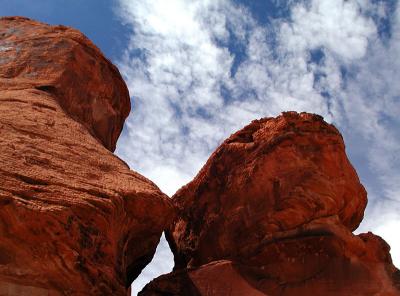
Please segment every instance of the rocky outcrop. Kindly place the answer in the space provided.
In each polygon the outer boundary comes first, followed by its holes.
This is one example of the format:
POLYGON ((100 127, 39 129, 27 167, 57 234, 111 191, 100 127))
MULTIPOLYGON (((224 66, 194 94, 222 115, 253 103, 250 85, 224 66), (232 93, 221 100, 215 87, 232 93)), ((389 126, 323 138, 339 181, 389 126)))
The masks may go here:
POLYGON ((250 258, 263 242, 268 243, 275 235, 282 235, 289 230, 293 232, 314 220, 326 217, 335 217, 350 230, 354 230, 361 221, 367 200, 365 191, 346 156, 342 138, 336 129, 323 121, 321 117, 309 114, 286 113, 282 116, 255 121, 230 137, 216 150, 194 180, 177 192, 172 199, 179 211, 179 216, 171 232, 178 266, 196 266, 224 258, 250 258))
POLYGON ((127 89, 118 71, 87 38, 77 31, 63 26, 51 26, 18 17, 0 18, 0 263, 0 295, 127 295, 130 284, 152 257, 162 232, 170 222, 172 215, 172 208, 169 200, 151 181, 130 170, 125 163, 112 154, 124 121, 130 110, 130 101, 127 89))
POLYGON ((346 156, 342 137, 335 127, 323 121, 322 117, 305 113, 286 112, 276 118, 267 118, 255 121, 230 137, 216 150, 194 180, 178 191, 171 202, 151 181, 129 169, 124 162, 112 154, 130 107, 128 91, 118 71, 87 38, 77 31, 63 26, 51 26, 18 17, 0 18, 0 215, 0 295, 128 295, 130 284, 152 258, 162 231, 168 227, 167 237, 175 256, 175 268, 172 273, 159 277, 145 287, 139 295, 297 295, 374 295, 393 296, 400 295, 400 273, 392 264, 389 247, 381 238, 370 233, 356 235, 352 233, 362 220, 367 200, 365 191, 346 156))
POLYGON ((1 19, 0 28, 0 85, 2 90, 12 90, 35 89, 52 95, 60 106, 69 117, 80 123, 109 150, 114 151, 117 139, 122 129, 123 124, 130 111, 130 101, 127 88, 119 73, 118 69, 107 60, 96 46, 82 34, 78 31, 64 26, 50 26, 21 17, 6 17, 1 19))
POLYGON ((388 245, 380 238, 370 233, 357 236, 352 234, 362 220, 367 201, 366 193, 346 155, 342 137, 334 126, 326 123, 320 116, 304 113, 286 112, 276 118, 267 118, 255 121, 230 137, 215 151, 194 180, 179 190, 173 197, 173 202, 177 209, 177 216, 167 235, 170 244, 175 256, 175 269, 173 273, 160 277, 145 287, 140 295, 333 295, 400 295, 396 282, 399 273, 392 263, 388 245), (191 286, 189 293, 184 286, 191 286))

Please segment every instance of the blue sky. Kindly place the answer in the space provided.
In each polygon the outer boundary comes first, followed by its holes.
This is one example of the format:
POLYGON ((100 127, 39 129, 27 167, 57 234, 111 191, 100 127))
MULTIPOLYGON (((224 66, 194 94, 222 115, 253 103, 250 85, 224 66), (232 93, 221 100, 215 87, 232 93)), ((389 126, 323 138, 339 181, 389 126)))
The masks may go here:
MULTIPOLYGON (((400 265, 400 240, 397 233, 400 228, 400 94, 400 59, 400 8, 397 0, 273 0, 267 1, 245 0, 118 0, 113 1, 99 0, 40 0, 34 1, 22 0, 0 1, 0 15, 22 15, 53 24, 62 24, 72 26, 82 31, 118 66, 126 81, 132 97, 133 108, 118 144, 116 153, 138 171, 158 184, 170 196, 181 186, 190 181, 221 141, 253 119, 268 116, 275 116, 286 110, 307 111, 322 114, 327 121, 335 124, 343 134, 349 156, 369 194, 369 203, 364 221, 359 230, 364 232, 370 230, 382 236, 390 243, 395 264, 400 265)), ((154 276, 171 268, 172 260, 166 242, 162 240, 155 259, 134 285, 134 291, 154 276)))
POLYGON ((117 1, 109 0, 39 0, 35 1, 23 0, 0 0, 0 14, 4 16, 21 15, 54 25, 60 24, 70 26, 80 30, 96 44, 103 52, 107 57, 115 61, 122 54, 129 39, 129 35, 131 28, 123 25, 113 8, 118 4, 117 1))

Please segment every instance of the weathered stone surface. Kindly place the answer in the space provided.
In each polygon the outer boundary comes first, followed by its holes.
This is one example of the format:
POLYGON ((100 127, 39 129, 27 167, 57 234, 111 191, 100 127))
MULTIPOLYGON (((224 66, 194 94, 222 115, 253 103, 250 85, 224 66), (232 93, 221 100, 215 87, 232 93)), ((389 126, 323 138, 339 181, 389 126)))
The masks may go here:
POLYGON ((392 264, 388 245, 380 238, 370 233, 357 236, 352 234, 361 221, 367 201, 366 193, 346 155, 342 137, 335 127, 326 123, 320 116, 304 113, 287 112, 276 118, 268 118, 255 121, 230 137, 215 151, 194 180, 179 190, 172 199, 177 209, 177 216, 167 235, 175 257, 175 271, 157 279, 144 288, 141 295, 282 295, 286 296, 323 295, 400 295, 398 288, 399 271, 392 264), (184 285, 191 285, 191 292, 185 292, 184 285))
POLYGON ((260 248, 260 252, 241 266, 241 273, 251 284, 266 295, 332 295, 400 295, 400 291, 396 289, 393 278, 397 271, 391 260, 388 246, 381 238, 369 233, 358 236, 354 236, 349 230, 330 218, 323 218, 304 225, 304 230, 297 234, 278 238, 273 242, 260 248))
POLYGON ((183 269, 160 277, 148 284, 138 295, 150 296, 165 295, 187 295, 191 296, 210 295, 250 296, 260 296, 265 295, 251 286, 240 274, 233 262, 226 260, 221 260, 207 264, 195 269, 183 269))
POLYGON ((170 236, 176 255, 178 266, 197 266, 216 260, 227 258, 249 258, 264 241, 268 241, 272 235, 301 228, 304 224, 316 219, 324 217, 337 216, 341 223, 351 230, 355 229, 361 221, 367 201, 365 191, 346 156, 342 137, 335 127, 324 122, 320 116, 304 113, 287 112, 276 118, 268 118, 255 121, 230 137, 215 151, 194 180, 179 190, 173 197, 173 201, 178 209, 178 218, 171 229, 170 236))
POLYGON ((128 91, 118 71, 100 52, 95 46, 78 31, 61 26, 55 27, 18 17, 0 19, 0 263, 0 295, 126 295, 131 282, 151 259, 163 230, 170 222, 172 209, 169 199, 150 181, 129 169, 127 165, 111 153, 130 108, 128 91))
POLYGON ((128 91, 116 67, 110 63, 93 43, 77 30, 63 26, 50 26, 21 17, 6 17, 0 19, 0 83, 1 89, 17 90, 26 88, 42 90, 53 95, 57 102, 70 117, 81 123, 110 150, 114 151, 116 142, 121 131, 125 119, 128 115, 130 110, 130 101, 128 91))
MULTIPOLYGON (((325 225, 325 221, 319 221, 326 234, 305 234, 301 237, 293 236, 279 240, 262 248, 263 258, 251 259, 247 263, 225 260, 216 261, 194 268, 184 268, 158 278, 154 280, 145 287, 139 295, 143 296, 174 295, 201 296, 231 295, 240 296, 244 295, 259 296, 263 295, 302 296, 316 295, 321 296, 370 296, 375 295, 396 296, 400 295, 398 278, 400 273, 391 263, 388 245, 380 238, 370 233, 357 236, 352 235, 350 231, 343 227, 330 227, 325 225)), ((321 228, 315 225, 306 228, 321 228)))

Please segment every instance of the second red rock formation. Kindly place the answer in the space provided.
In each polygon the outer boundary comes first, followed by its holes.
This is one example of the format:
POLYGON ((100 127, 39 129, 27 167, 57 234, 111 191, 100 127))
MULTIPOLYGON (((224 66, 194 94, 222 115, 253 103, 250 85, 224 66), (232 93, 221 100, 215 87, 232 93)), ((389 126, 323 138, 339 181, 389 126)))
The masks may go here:
POLYGON ((399 273, 392 263, 388 245, 380 238, 370 233, 357 236, 352 234, 361 221, 367 201, 366 193, 346 155, 342 137, 335 127, 323 121, 322 117, 306 113, 287 112, 276 118, 267 118, 255 121, 230 137, 216 150, 194 180, 179 190, 172 199, 179 213, 167 236, 175 256, 175 271, 152 282, 143 291, 141 295, 160 295, 165 292, 174 295, 337 295, 400 295, 397 285, 399 273), (186 292, 184 286, 191 287, 190 292, 186 292))

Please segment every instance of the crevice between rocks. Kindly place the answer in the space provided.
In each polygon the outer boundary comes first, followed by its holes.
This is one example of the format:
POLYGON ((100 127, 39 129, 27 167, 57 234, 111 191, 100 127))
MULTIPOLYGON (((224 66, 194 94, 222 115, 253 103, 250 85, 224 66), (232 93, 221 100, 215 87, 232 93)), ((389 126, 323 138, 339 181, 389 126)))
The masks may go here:
POLYGON ((144 268, 133 282, 131 286, 131 295, 135 296, 142 290, 144 286, 151 282, 154 279, 160 276, 168 273, 172 271, 174 264, 174 258, 173 254, 165 237, 165 234, 163 233, 152 260, 144 268), (154 274, 154 269, 156 269, 158 273, 154 274))

